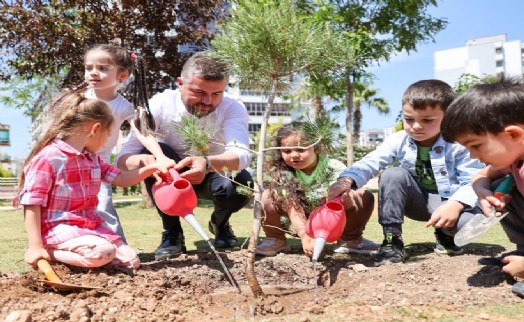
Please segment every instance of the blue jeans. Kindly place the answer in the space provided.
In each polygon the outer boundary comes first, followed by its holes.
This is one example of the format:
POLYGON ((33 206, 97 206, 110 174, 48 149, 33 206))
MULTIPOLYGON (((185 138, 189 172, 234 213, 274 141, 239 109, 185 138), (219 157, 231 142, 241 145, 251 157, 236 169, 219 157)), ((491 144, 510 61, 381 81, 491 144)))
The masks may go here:
MULTIPOLYGON (((442 198, 437 194, 428 193, 421 188, 419 184, 406 169, 399 167, 393 167, 385 170, 381 175, 379 179, 379 197, 378 210, 379 222, 383 227, 384 234, 389 233, 398 234, 402 234, 402 225, 404 221, 404 216, 417 221, 428 221, 435 209, 448 200, 442 198)), ((454 236, 459 229, 468 221, 478 214, 482 213, 481 208, 476 207, 466 207, 461 213, 455 227, 441 229, 444 233, 450 236, 454 236)))
MULTIPOLYGON (((220 229, 224 228, 229 222, 231 215, 241 209, 248 203, 249 199, 247 196, 240 194, 236 191, 236 185, 230 180, 214 172, 210 172, 206 176, 202 183, 193 186, 198 198, 212 200, 214 205, 214 210, 211 216, 211 221, 220 229)), ((179 216, 170 216, 163 212, 155 206, 163 222, 164 236, 169 237, 177 237, 183 234, 183 230, 181 225, 179 216)), ((241 170, 234 178, 236 182, 248 186, 248 182, 254 182, 248 170, 241 170)), ((167 157, 179 162, 181 159, 171 147, 163 143, 158 143, 167 157)), ((151 188, 157 179, 151 177, 144 180, 148 193, 154 204, 154 199, 152 195, 151 188)), ((144 149, 141 153, 150 154, 148 150, 144 149)))

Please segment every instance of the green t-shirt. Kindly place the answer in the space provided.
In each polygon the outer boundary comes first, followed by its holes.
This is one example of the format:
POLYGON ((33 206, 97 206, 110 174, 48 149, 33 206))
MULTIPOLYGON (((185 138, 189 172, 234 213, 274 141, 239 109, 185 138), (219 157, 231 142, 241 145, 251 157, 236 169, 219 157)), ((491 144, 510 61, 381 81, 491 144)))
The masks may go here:
POLYGON ((306 197, 311 204, 311 207, 315 208, 319 206, 321 199, 327 197, 327 190, 332 183, 336 181, 341 172, 345 170, 346 166, 341 162, 335 159, 332 159, 325 156, 319 156, 317 166, 311 174, 310 176, 300 170, 295 170, 295 175, 305 192, 306 197))
POLYGON ((437 185, 435 179, 431 165, 430 154, 432 147, 423 147, 417 145, 417 153, 416 168, 416 172, 419 177, 419 181, 422 189, 430 193, 438 193, 437 185))

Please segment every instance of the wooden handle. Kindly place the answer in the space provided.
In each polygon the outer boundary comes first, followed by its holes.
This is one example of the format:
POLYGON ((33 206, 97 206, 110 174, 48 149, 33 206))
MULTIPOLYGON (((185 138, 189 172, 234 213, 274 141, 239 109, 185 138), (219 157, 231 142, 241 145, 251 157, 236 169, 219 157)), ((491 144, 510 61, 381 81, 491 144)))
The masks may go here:
POLYGON ((54 271, 46 259, 39 259, 37 263, 38 268, 43 272, 47 280, 57 283, 62 283, 62 281, 54 271))

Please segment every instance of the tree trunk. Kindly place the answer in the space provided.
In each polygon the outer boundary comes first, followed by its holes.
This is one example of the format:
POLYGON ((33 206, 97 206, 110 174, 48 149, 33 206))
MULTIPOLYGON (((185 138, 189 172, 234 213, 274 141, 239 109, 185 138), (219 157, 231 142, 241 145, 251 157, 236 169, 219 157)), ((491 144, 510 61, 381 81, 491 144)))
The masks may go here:
POLYGON ((362 114, 360 106, 358 104, 354 106, 353 123, 353 144, 359 144, 360 132, 361 128, 362 114))
POLYGON ((347 166, 352 166, 354 158, 353 155, 353 148, 352 125, 353 103, 353 83, 351 79, 351 75, 347 75, 346 94, 346 138, 347 152, 346 150, 347 156, 347 166))
POLYGON ((154 206, 153 202, 147 191, 144 181, 141 181, 140 184, 141 190, 141 194, 145 208, 153 208, 154 206))
POLYGON ((315 117, 323 116, 325 113, 322 102, 322 97, 318 96, 315 96, 312 101, 311 109, 315 117))
POLYGON ((264 295, 263 291, 256 277, 254 266, 255 264, 255 253, 259 234, 261 227, 262 218, 261 199, 264 188, 263 175, 264 157, 264 153, 267 129, 268 122, 271 112, 276 92, 277 77, 272 80, 271 88, 268 99, 268 103, 264 114, 260 133, 259 146, 257 154, 255 191, 254 200, 254 218, 253 225, 248 245, 245 271, 247 282, 256 298, 264 295))

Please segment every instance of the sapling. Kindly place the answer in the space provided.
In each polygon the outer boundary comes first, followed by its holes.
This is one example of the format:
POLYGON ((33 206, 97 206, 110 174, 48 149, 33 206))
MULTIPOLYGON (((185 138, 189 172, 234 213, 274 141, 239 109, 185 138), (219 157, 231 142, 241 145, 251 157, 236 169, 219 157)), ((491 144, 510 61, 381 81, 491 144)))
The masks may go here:
POLYGON ((335 73, 352 64, 352 51, 347 39, 327 25, 317 24, 300 14, 293 1, 283 1, 269 0, 267 1, 240 1, 231 9, 229 21, 218 27, 220 32, 212 41, 212 45, 220 56, 226 59, 235 75, 240 81, 241 86, 266 90, 268 94, 267 106, 262 119, 260 138, 256 155, 256 178, 254 184, 254 220, 249 242, 246 263, 246 278, 255 298, 264 294, 256 277, 254 268, 256 247, 261 226, 261 218, 263 210, 260 203, 264 182, 263 168, 267 126, 275 98, 279 92, 289 91, 291 81, 296 74, 305 78, 309 75, 315 75, 335 73))

